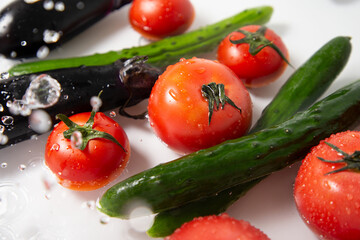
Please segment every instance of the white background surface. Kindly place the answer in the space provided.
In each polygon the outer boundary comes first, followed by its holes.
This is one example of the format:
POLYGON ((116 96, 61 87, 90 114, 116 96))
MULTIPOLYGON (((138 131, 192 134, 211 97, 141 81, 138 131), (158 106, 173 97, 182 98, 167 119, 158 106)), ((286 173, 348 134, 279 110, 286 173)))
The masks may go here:
MULTIPOLYGON (((43 164, 43 154, 47 133, 36 140, 31 140, 0 150, 0 163, 7 163, 7 168, 0 168, 0 195, 5 199, 3 189, 17 189, 20 193, 18 199, 13 195, 7 195, 7 199, 14 199, 12 203, 4 201, 0 202, 0 238, 13 239, 59 239, 63 240, 84 239, 93 240, 102 239, 115 240, 149 239, 145 234, 135 229, 144 220, 128 221, 116 219, 108 219, 96 210, 92 205, 108 187, 90 192, 76 192, 65 189, 55 183, 48 191, 44 186, 45 181, 53 183, 53 178, 43 164), (27 166, 24 171, 19 170, 20 164, 27 166), (4 211, 4 204, 7 204, 8 212, 4 211)), ((357 25, 360 21, 360 0, 304 0, 300 1, 290 0, 275 0, 271 1, 257 0, 246 1, 242 0, 192 0, 196 11, 196 17, 191 30, 231 16, 247 8, 270 4, 274 9, 273 17, 267 25, 280 35, 290 51, 290 61, 296 68, 307 60, 312 54, 333 37, 343 35, 352 36, 353 50, 349 63, 326 94, 360 77, 359 67, 360 61, 360 30, 357 25)), ((228 210, 229 214, 236 218, 246 220, 263 231, 273 240, 311 240, 316 238, 307 228, 300 218, 295 207, 292 194, 293 184, 299 164, 295 165, 274 174, 251 190, 228 210)), ((51 53, 50 58, 66 57, 84 55, 134 46, 145 43, 138 34, 131 29, 127 19, 128 6, 113 13, 87 31, 66 44, 62 48, 51 53)), ((123 179, 159 163, 174 159, 179 156, 165 147, 153 134, 147 121, 130 120, 117 116, 116 120, 123 126, 129 137, 132 148, 132 154, 128 167, 119 180, 123 179)), ((267 87, 250 91, 254 106, 254 122, 258 118, 262 110, 271 99, 286 79, 290 76, 294 69, 288 68, 282 77, 276 82, 267 87)), ((0 58, 0 70, 5 71, 13 62, 0 58)), ((135 107, 135 110, 143 110, 147 102, 135 107)), ((4 6, 10 0, 0 0, 0 7, 4 6)))

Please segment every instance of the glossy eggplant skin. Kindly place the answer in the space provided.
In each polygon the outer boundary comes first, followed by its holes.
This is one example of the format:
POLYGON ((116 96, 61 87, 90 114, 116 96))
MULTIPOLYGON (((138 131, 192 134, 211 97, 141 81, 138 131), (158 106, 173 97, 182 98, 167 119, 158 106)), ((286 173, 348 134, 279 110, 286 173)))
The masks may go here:
POLYGON ((161 72, 145 63, 144 59, 140 57, 136 57, 128 60, 121 60, 109 65, 60 69, 37 74, 25 75, 10 78, 0 81, 0 99, 1 115, 0 129, 4 130, 3 135, 7 136, 8 140, 6 144, 0 145, 0 149, 10 145, 30 138, 38 133, 29 128, 29 112, 25 110, 19 112, 17 107, 11 106, 25 106, 25 109, 32 108, 31 111, 42 109, 52 118, 52 124, 56 122, 55 115, 61 113, 69 116, 81 112, 91 111, 92 107, 90 101, 93 96, 97 96, 101 93, 102 108, 99 110, 104 111, 120 107, 127 107, 132 106, 149 97, 152 88, 159 75, 161 72), (48 100, 50 95, 55 96, 56 91, 58 96, 55 100, 48 100), (36 88, 34 82, 40 83, 36 88), (32 100, 36 94, 36 101, 32 100))
POLYGON ((89 27, 101 19, 114 10, 119 8, 131 2, 131 0, 64 0, 60 1, 44 0, 32 2, 24 0, 15 0, 3 9, 0 13, 0 53, 7 57, 12 58, 44 57, 44 52, 51 50, 57 47, 89 27))

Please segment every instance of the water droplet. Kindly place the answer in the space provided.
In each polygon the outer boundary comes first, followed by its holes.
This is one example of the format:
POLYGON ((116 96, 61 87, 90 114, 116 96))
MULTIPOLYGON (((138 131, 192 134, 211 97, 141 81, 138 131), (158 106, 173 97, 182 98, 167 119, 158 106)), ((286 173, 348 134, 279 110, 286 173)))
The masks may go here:
POLYGON ((350 200, 354 199, 353 198, 353 195, 349 193, 347 195, 347 199, 350 200))
POLYGON ((92 210, 94 210, 96 206, 96 205, 95 201, 91 200, 90 200, 88 201, 87 201, 85 205, 86 205, 86 207, 92 210))
POLYGON ((68 100, 69 96, 67 95, 65 95, 62 97, 66 100, 68 100))
POLYGON ((27 44, 27 42, 25 41, 21 41, 20 45, 21 43, 21 46, 26 46, 27 44))
POLYGON ((1 134, 0 135, 0 145, 4 145, 7 144, 9 139, 8 140, 8 136, 1 134))
POLYGON ((59 1, 60 2, 56 2, 54 8, 55 6, 55 10, 61 12, 63 12, 65 9, 65 4, 63 2, 59 1))
POLYGON ((79 131, 74 131, 72 135, 71 136, 71 142, 73 146, 74 147, 78 149, 81 148, 82 144, 83 144, 83 140, 82 133, 79 131))
POLYGON ((7 72, 2 72, 0 76, 0 80, 5 80, 9 78, 10 76, 11 75, 7 72))
POLYGON ((84 2, 80 1, 76 4, 76 7, 81 10, 84 9, 85 6, 84 2))
POLYGON ((110 113, 110 117, 116 117, 116 115, 117 115, 115 111, 111 111, 110 113))
POLYGON ((50 43, 56 43, 60 38, 62 34, 61 32, 57 32, 53 30, 50 30, 46 29, 43 33, 43 40, 44 42, 49 44, 50 43))
POLYGON ((1 119, 2 123, 6 126, 12 125, 14 122, 14 118, 11 116, 2 116, 1 119))
POLYGON ((43 110, 36 110, 32 112, 29 118, 29 125, 31 129, 37 133, 41 134, 47 132, 51 129, 52 125, 52 121, 51 118, 47 112, 43 110))
POLYGON ((54 7, 54 2, 51 0, 45 0, 43 4, 44 9, 50 11, 48 10, 52 10, 54 7))
POLYGON ((12 58, 16 58, 17 56, 17 52, 16 51, 12 51, 10 54, 11 59, 12 58))
POLYGON ((26 170, 27 166, 23 164, 20 164, 19 166, 19 170, 22 171, 26 170))
POLYGON ((90 100, 90 104, 92 107, 94 112, 95 111, 97 112, 100 108, 102 105, 102 99, 101 101, 100 97, 96 96, 92 96, 90 100))
POLYGON ((103 224, 108 224, 110 222, 110 218, 107 216, 102 216, 100 219, 100 223, 103 224))
POLYGON ((6 168, 8 165, 8 163, 4 162, 2 163, 1 163, 0 167, 2 168, 6 168))
POLYGON ((60 149, 60 145, 56 143, 52 145, 51 150, 56 151, 58 151, 60 149))
POLYGON ((37 58, 42 59, 46 58, 48 55, 50 51, 48 47, 44 45, 45 46, 40 47, 37 52, 36 54, 37 58))

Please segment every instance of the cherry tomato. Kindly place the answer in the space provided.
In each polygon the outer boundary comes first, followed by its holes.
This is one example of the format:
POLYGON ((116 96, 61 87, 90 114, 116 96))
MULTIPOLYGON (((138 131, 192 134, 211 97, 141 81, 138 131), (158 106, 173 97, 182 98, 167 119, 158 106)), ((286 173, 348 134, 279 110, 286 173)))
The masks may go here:
POLYGON ((301 216, 310 229, 318 235, 322 239, 340 240, 341 239, 351 240, 360 239, 360 175, 359 171, 360 161, 360 132, 352 131, 346 131, 331 136, 323 141, 317 146, 313 148, 303 161, 295 181, 294 192, 295 201, 299 212, 301 216), (333 162, 341 160, 336 164, 333 162))
POLYGON ((168 67, 156 82, 153 88, 149 99, 148 112, 150 123, 155 132, 170 148, 179 153, 189 153, 218 144, 226 140, 237 138, 245 134, 248 130, 250 126, 252 117, 252 104, 250 96, 242 81, 226 66, 215 61, 198 58, 193 58, 187 60, 183 59, 177 63, 168 67), (228 102, 217 110, 209 107, 209 100, 203 96, 202 88, 210 84, 214 87, 224 86, 225 94, 234 104, 233 106, 228 102), (209 115, 212 111, 213 115, 209 115))
MULTIPOLYGON (((270 29, 257 25, 250 25, 240 28, 240 31, 245 31, 249 33, 255 33, 259 36, 249 36, 249 41, 242 43, 234 43, 230 42, 246 38, 243 33, 236 31, 231 33, 219 44, 217 52, 217 57, 220 62, 226 65, 234 71, 244 82, 247 87, 253 88, 265 86, 279 78, 279 76, 283 73, 287 66, 288 51, 285 45, 279 36, 270 29), (268 44, 273 44, 279 50, 281 54, 269 45, 264 47, 257 53, 253 55, 249 52, 250 48, 250 44, 256 44, 259 39, 263 38, 265 37, 264 41, 268 40, 268 44), (263 36, 263 29, 265 33, 263 36)), ((265 45, 261 42, 260 43, 255 49, 265 45)))
POLYGON ((219 215, 214 215, 203 217, 196 218, 191 221, 184 224, 179 228, 171 235, 164 240, 197 240, 201 239, 212 240, 239 240, 237 239, 246 240, 270 240, 270 238, 265 234, 261 231, 250 224, 250 223, 243 220, 238 220, 233 218, 226 214, 219 215))
POLYGON ((158 40, 170 36, 181 34, 187 30, 193 22, 195 14, 194 8, 189 0, 134 0, 130 8, 129 19, 131 24, 134 29, 145 37, 151 40, 158 40))
MULTIPOLYGON (((77 148, 73 141, 64 137, 64 132, 70 128, 62 121, 55 127, 48 138, 45 150, 45 163, 56 176, 60 184, 65 187, 70 189, 84 191, 93 190, 102 187, 110 182, 120 175, 127 163, 130 155, 130 146, 128 138, 121 126, 112 119, 99 112, 95 114, 92 129, 102 132, 105 132, 114 137, 121 146, 110 140, 102 138, 97 138, 89 140, 84 150, 77 148)), ((73 115, 69 119, 78 125, 83 126, 87 122, 90 117, 90 112, 73 115)), ((80 143, 83 139, 79 138, 80 143)))

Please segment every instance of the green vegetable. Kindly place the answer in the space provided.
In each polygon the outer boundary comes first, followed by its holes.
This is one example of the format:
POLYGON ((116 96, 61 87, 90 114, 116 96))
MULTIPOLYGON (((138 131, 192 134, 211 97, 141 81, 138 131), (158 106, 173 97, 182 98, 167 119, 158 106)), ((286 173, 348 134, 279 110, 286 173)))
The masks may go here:
MULTIPOLYGON (((350 38, 340 36, 329 41, 299 68, 290 77, 267 107, 264 110, 261 116, 250 132, 254 132, 281 123, 293 116, 295 113, 308 107, 322 95, 328 88, 347 63, 351 50, 350 38)), ((147 232, 150 237, 163 237, 169 235, 184 223, 191 220, 195 217, 218 214, 223 212, 250 189, 265 177, 258 179, 235 186, 225 190, 213 196, 192 202, 180 207, 161 212, 155 216, 153 225, 147 232)))
POLYGON ((128 218, 131 205, 134 201, 142 201, 150 207, 155 213, 177 207, 192 201, 213 195, 223 190, 267 175, 288 166, 303 157, 309 149, 323 139, 334 133, 347 129, 360 118, 360 80, 339 90, 318 102, 304 112, 298 113, 292 118, 285 122, 238 139, 227 141, 219 145, 184 156, 178 159, 152 168, 137 174, 115 185, 106 191, 99 201, 99 210, 112 217, 128 218))
POLYGON ((111 51, 106 53, 74 58, 49 60, 19 64, 8 71, 12 75, 19 75, 45 71, 53 69, 76 67, 84 65, 90 66, 95 65, 104 65, 112 63, 121 58, 131 58, 135 56, 144 55, 149 57, 148 63, 156 67, 165 67, 176 62, 182 57, 187 58, 192 57, 200 53, 211 51, 216 48, 219 43, 226 35, 244 25, 253 24, 264 24, 269 21, 273 11, 273 8, 269 6, 263 6, 245 10, 239 14, 203 28, 177 36, 171 37, 149 44, 145 46, 135 47, 118 51, 111 51))

